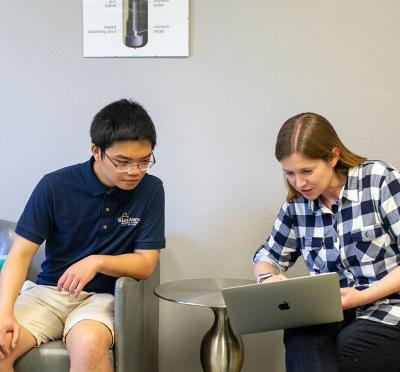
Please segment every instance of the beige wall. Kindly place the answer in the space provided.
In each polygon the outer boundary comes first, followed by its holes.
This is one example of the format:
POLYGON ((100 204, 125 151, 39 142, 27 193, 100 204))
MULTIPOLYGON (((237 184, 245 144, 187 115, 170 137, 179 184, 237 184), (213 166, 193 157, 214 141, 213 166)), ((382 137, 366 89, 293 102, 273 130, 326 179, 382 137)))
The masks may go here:
MULTIPOLYGON (((164 180, 166 189, 168 249, 162 255, 162 281, 201 277, 251 277, 251 256, 266 237, 285 194, 280 169, 273 156, 274 142, 279 127, 286 118, 302 111, 315 111, 329 118, 350 149, 373 158, 383 159, 399 167, 400 35, 399 31, 400 1, 372 1, 192 0, 190 14, 190 57, 186 59, 94 59, 82 59, 81 0, 38 0, 34 2, 3 0, 0 16, 1 31, 0 86, 0 154, 2 174, 2 189, 0 195, 0 218, 17 219, 34 185, 44 173, 65 165, 86 160, 89 155, 89 123, 94 113, 109 101, 126 96, 135 98, 148 109, 158 127, 159 143, 156 152, 158 163, 156 173, 164 180)), ((212 311, 162 302, 160 317, 160 372, 200 372, 199 342, 212 321, 212 311)), ((245 336, 246 358, 243 372, 284 371, 283 352, 280 331, 267 334, 245 336)))

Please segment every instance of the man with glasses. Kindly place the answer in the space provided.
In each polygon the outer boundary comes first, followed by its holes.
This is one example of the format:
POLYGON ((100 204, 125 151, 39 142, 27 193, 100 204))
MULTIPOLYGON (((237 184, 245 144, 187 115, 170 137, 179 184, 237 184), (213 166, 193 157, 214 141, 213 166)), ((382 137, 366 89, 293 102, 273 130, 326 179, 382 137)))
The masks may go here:
POLYGON ((92 142, 92 158, 87 162, 64 168, 44 176, 33 192, 16 227, 17 236, 6 261, 0 279, 0 372, 13 371, 14 361, 33 347, 47 341, 62 338, 66 344, 71 359, 71 371, 86 371, 107 372, 112 370, 107 351, 113 344, 113 295, 116 278, 123 276, 144 279, 150 276, 157 264, 160 249, 165 248, 164 223, 164 193, 162 181, 146 172, 156 163, 153 152, 156 142, 156 132, 151 118, 139 104, 128 100, 120 100, 107 105, 94 117, 90 131, 92 142), (36 283, 24 282, 30 262, 37 249, 46 240, 46 257, 36 283))

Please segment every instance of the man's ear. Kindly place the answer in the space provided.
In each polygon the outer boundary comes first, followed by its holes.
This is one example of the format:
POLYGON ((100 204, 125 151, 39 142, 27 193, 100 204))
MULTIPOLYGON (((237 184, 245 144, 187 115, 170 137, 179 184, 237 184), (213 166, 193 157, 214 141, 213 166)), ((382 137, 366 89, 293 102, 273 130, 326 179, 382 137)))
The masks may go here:
POLYGON ((97 145, 93 144, 92 143, 91 148, 92 154, 94 157, 96 161, 100 161, 101 159, 101 151, 97 145))

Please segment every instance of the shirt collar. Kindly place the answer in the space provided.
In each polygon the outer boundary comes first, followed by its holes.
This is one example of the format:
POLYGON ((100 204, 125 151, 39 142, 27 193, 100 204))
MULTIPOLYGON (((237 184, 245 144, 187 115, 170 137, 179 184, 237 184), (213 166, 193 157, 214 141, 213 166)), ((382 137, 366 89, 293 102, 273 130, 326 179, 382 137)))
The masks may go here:
POLYGON ((319 199, 315 199, 317 200, 307 200, 308 202, 308 208, 312 214, 319 215, 322 213, 322 203, 320 203, 319 199))
POLYGON ((360 184, 362 181, 359 175, 360 167, 356 166, 349 169, 347 178, 345 186, 343 192, 342 197, 344 197, 351 201, 356 202, 360 201, 359 200, 359 190, 361 189, 360 184))
POLYGON ((88 161, 84 163, 83 172, 84 172, 84 176, 88 185, 89 189, 93 196, 97 196, 103 194, 107 191, 107 189, 98 179, 94 172, 93 167, 94 161, 94 157, 92 156, 88 161))
POLYGON ((83 164, 83 168, 84 176, 88 185, 89 189, 93 196, 97 196, 108 193, 116 196, 123 199, 131 195, 133 190, 123 190, 117 187, 108 188, 101 183, 97 177, 94 172, 93 165, 95 161, 93 155, 89 160, 83 164))
MULTIPOLYGON (((356 166, 349 169, 347 178, 346 182, 339 195, 339 200, 345 198, 353 202, 357 202, 359 199, 359 182, 362 182, 359 178, 359 166, 356 166)), ((315 214, 322 214, 323 203, 321 203, 319 199, 315 200, 308 200, 308 207, 311 212, 315 214)))

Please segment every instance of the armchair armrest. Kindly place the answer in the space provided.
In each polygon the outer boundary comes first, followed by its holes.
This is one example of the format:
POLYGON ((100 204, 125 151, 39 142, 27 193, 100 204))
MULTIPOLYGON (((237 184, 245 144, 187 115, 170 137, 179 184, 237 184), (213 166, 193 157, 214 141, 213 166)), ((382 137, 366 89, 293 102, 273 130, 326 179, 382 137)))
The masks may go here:
POLYGON ((14 239, 15 238, 15 234, 14 229, 15 231, 16 223, 14 222, 8 221, 0 219, 0 255, 7 255, 14 239))
POLYGON ((140 281, 126 277, 119 278, 116 283, 114 303, 115 343, 114 347, 115 355, 115 371, 120 372, 137 371, 154 372, 158 371, 158 339, 159 317, 158 299, 153 293, 153 289, 159 285, 160 278, 159 265, 157 267, 149 279, 140 281))

